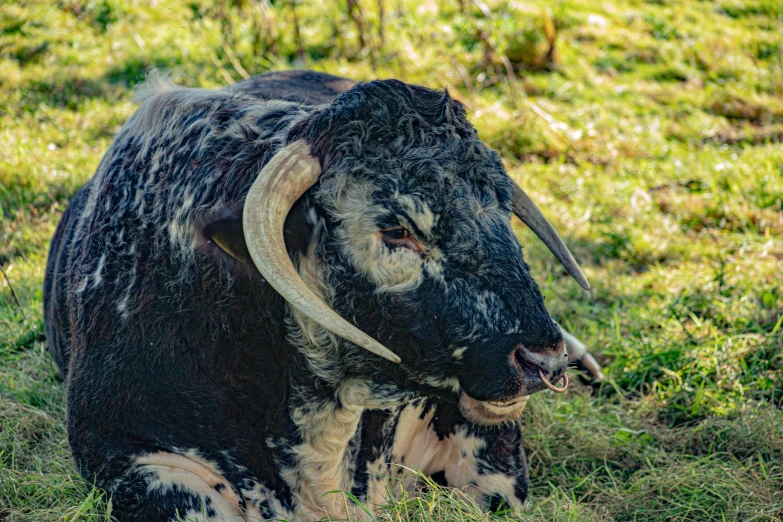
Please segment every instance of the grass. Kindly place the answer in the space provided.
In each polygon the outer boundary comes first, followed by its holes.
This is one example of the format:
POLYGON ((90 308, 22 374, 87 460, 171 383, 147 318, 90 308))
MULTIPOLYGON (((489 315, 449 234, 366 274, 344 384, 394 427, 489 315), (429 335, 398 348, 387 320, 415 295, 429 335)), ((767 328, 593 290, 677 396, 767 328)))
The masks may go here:
MULTIPOLYGON (((360 1, 361 13, 349 14, 342 3, 187 2, 94 0, 31 1, 0 4, 0 264, 8 278, 0 274, 0 521, 108 520, 105 499, 77 476, 68 453, 64 425, 64 390, 47 353, 42 324, 41 287, 48 242, 69 199, 92 174, 116 131, 133 111, 132 89, 149 67, 176 69, 183 85, 215 87, 269 70, 305 67, 360 79, 392 77, 448 90, 465 103, 483 139, 503 154, 509 168, 562 232, 595 287, 591 295, 584 295, 527 230, 518 231, 555 317, 600 354, 612 382, 595 391, 579 385, 564 396, 535 395, 523 420, 532 481, 531 499, 523 513, 503 515, 514 520, 692 520, 783 521, 783 8, 778 0, 659 1, 608 0, 599 4, 579 1, 360 1), (384 5, 382 37, 378 5, 384 5)), ((489 517, 454 491, 433 488, 385 507, 383 520, 485 520, 489 517)))

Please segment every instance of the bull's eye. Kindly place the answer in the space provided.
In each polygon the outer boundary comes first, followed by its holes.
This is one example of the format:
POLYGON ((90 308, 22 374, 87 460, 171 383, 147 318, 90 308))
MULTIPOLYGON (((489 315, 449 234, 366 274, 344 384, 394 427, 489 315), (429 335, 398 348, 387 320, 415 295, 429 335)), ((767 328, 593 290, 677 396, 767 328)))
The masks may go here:
POLYGON ((380 231, 380 234, 385 244, 394 247, 403 247, 412 250, 422 256, 426 254, 425 250, 422 246, 410 233, 407 229, 401 226, 395 226, 380 231))
POLYGON ((396 228, 387 229, 382 231, 384 239, 389 242, 398 243, 411 239, 411 235, 405 228, 401 227, 394 227, 396 228))

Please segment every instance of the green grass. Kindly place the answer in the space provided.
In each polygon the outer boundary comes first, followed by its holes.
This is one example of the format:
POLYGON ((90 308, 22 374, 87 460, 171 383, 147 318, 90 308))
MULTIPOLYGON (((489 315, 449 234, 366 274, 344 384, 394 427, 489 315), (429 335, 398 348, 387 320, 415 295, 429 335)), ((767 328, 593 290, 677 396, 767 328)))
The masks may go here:
MULTIPOLYGON (((563 396, 535 395, 523 420, 532 479, 531 500, 515 520, 692 520, 783 521, 783 54, 783 4, 775 0, 661 1, 490 1, 485 14, 482 2, 411 0, 384 1, 383 39, 380 35, 378 3, 363 0, 364 47, 343 2, 298 2, 295 13, 302 40, 297 43, 291 2, 262 10, 259 3, 82 0, 34 1, 0 3, 0 261, 19 303, 0 274, 0 521, 107 520, 105 499, 77 476, 68 453, 64 423, 64 390, 47 353, 42 324, 41 286, 49 238, 71 195, 91 176, 117 129, 133 111, 132 89, 149 67, 178 70, 180 84, 215 87, 269 70, 305 67, 360 79, 392 77, 448 90, 465 103, 484 141, 504 154, 509 170, 543 207, 581 262, 595 290, 584 295, 527 229, 518 231, 555 317, 600 355, 612 381, 596 392, 579 385, 563 396)), ((384 520, 488 520, 488 516, 452 491, 434 488, 386 507, 384 520)))

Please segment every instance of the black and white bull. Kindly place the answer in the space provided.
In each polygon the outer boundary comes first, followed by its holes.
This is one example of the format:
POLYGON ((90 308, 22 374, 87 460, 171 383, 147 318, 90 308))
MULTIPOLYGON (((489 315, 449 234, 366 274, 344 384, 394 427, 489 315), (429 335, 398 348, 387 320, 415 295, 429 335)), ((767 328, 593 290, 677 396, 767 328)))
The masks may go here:
POLYGON ((530 225, 582 286, 588 286, 581 271, 543 215, 504 171, 500 158, 480 141, 461 104, 444 93, 389 80, 361 83, 315 73, 280 73, 257 77, 225 90, 185 89, 153 77, 140 94, 141 105, 118 134, 93 177, 70 202, 53 240, 45 279, 45 324, 51 352, 67 382, 67 423, 71 449, 81 474, 110 494, 114 517, 123 522, 186 520, 233 521, 270 518, 366 517, 332 490, 348 491, 372 508, 385 502, 391 477, 403 476, 404 467, 417 469, 450 486, 465 488, 489 509, 518 505, 526 498, 528 475, 518 418, 529 395, 564 380, 568 358, 561 330, 548 314, 509 222, 513 211, 530 225))

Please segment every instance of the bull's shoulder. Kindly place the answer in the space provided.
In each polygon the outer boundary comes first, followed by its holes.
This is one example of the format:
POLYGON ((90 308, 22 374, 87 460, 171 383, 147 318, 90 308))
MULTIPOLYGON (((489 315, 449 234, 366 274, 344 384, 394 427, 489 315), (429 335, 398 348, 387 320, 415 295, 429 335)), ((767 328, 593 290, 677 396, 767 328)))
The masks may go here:
POLYGON ((156 79, 140 90, 141 105, 119 132, 93 178, 86 219, 107 231, 146 227, 152 232, 167 231, 172 240, 190 244, 187 231, 202 214, 214 214, 241 202, 255 175, 283 144, 289 128, 308 114, 301 104, 276 100, 266 101, 237 92, 184 88, 156 79))

